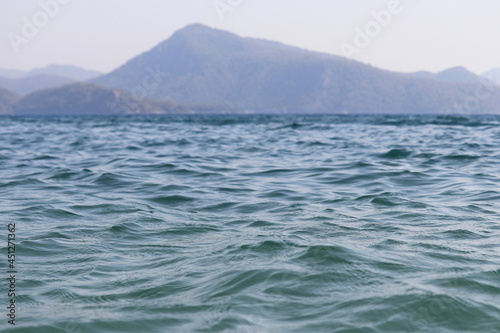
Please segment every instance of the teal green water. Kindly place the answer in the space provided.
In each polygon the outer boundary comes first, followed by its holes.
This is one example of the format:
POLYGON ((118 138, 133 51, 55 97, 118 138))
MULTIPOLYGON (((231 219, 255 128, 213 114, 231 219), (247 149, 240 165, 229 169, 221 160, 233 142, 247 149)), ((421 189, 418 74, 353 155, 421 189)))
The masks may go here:
POLYGON ((0 118, 0 209, 4 231, 0 269, 2 273, 2 331, 15 332, 500 332, 500 117, 289 116, 186 117, 74 118, 0 118), (7 223, 17 223, 17 326, 6 325, 7 223))

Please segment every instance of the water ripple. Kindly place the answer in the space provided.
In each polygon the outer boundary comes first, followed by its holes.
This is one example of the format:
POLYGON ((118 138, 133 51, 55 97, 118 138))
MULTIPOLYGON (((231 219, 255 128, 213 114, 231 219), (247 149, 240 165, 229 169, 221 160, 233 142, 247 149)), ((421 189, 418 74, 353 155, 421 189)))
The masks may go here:
MULTIPOLYGON (((13 329, 0 322, 0 330, 12 332, 402 332, 500 332, 500 269, 500 226, 499 117, 341 116, 257 116, 225 116, 0 118, 0 168, 0 210, 5 223, 16 223, 19 253, 19 324, 13 329)), ((6 261, 1 261, 0 268, 6 270, 6 261)))

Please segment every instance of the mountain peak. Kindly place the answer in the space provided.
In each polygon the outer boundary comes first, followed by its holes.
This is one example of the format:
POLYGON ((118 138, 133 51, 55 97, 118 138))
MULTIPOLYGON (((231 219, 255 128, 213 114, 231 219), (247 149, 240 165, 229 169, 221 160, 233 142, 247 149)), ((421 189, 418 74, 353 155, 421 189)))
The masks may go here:
POLYGON ((462 66, 457 66, 440 72, 436 75, 438 79, 449 82, 456 83, 475 83, 479 81, 479 77, 464 67, 462 66))
POLYGON ((165 41, 166 43, 170 40, 189 39, 195 39, 202 40, 207 39, 216 40, 232 38, 241 38, 236 35, 228 31, 220 30, 198 23, 194 23, 186 26, 183 28, 174 32, 171 38, 165 41))
POLYGON ((192 32, 205 31, 209 31, 216 30, 212 28, 207 26, 200 23, 194 23, 186 26, 185 27, 178 30, 176 31, 179 32, 192 32))
POLYGON ((440 73, 437 74, 448 73, 465 73, 474 75, 473 73, 466 68, 462 66, 455 66, 457 67, 450 68, 440 72, 440 73))
POLYGON ((178 30, 172 35, 172 37, 179 36, 196 36, 205 35, 203 36, 212 35, 233 35, 232 33, 225 31, 216 29, 202 24, 196 23, 185 26, 185 27, 178 30))

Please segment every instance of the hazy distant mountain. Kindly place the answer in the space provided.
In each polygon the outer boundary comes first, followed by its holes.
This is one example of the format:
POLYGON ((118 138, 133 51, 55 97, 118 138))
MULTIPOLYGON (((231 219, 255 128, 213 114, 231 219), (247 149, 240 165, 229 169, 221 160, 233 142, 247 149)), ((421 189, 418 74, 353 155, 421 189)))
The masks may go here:
MULTIPOLYGON (((93 84, 75 83, 49 89, 44 88, 66 84, 74 79, 50 75, 32 75, 41 72, 57 73, 67 75, 71 72, 81 79, 83 74, 71 66, 50 66, 46 69, 30 71, 24 79, 0 79, 0 86, 27 96, 19 97, 8 91, 0 90, 0 112, 23 115, 138 114, 276 112, 333 113, 447 113, 457 105, 474 105, 467 111, 478 113, 500 113, 500 93, 495 90, 482 91, 478 101, 478 78, 464 68, 455 68, 436 74, 425 72, 409 74, 396 73, 382 70, 337 56, 308 51, 274 42, 248 38, 242 38, 230 33, 195 24, 176 32, 171 38, 149 51, 138 56, 111 73, 92 80, 109 88, 93 84)), ((6 74, 19 75, 14 71, 6 74)))
POLYGON ((0 68, 0 77, 5 78, 17 79, 25 77, 27 73, 23 71, 17 70, 13 70, 0 68))
POLYGON ((476 83, 480 82, 480 78, 476 75, 465 68, 460 66, 461 67, 456 67, 440 72, 436 74, 436 78, 440 80, 452 83, 476 83))
POLYGON ((39 90, 58 87, 77 81, 86 81, 102 74, 99 72, 86 70, 75 66, 63 65, 51 65, 44 68, 34 69, 28 72, 13 70, 0 69, 0 87, 22 95, 30 93, 39 90))
POLYGON ((83 69, 82 68, 70 65, 57 65, 53 64, 55 65, 50 65, 44 68, 34 69, 28 72, 26 76, 42 75, 40 74, 58 76, 68 78, 74 81, 86 81, 97 77, 103 74, 101 72, 83 69))
POLYGON ((498 68, 487 72, 481 75, 482 77, 487 79, 496 84, 496 85, 500 85, 500 68, 498 68))
MULTIPOLYGON (((75 83, 63 87, 38 91, 21 98, 13 107, 15 115, 81 115, 88 114, 92 115, 117 114, 125 113, 125 111, 115 106, 115 102, 120 100, 120 95, 124 93, 116 89, 104 88, 93 84, 75 83)), ((143 106, 136 102, 139 112, 143 106)))
POLYGON ((138 99, 123 91, 99 86, 95 84, 75 83, 58 88, 42 90, 30 94, 19 99, 14 95, 10 97, 8 92, 0 90, 0 109, 2 104, 2 93, 6 94, 5 113, 12 113, 16 115, 112 115, 135 114, 183 114, 206 113, 233 113, 239 111, 227 106, 215 105, 201 105, 185 106, 166 101, 153 101, 138 99))
POLYGON ((97 77, 103 74, 97 71, 87 70, 76 66, 68 65, 58 65, 54 64, 43 68, 34 69, 30 71, 25 71, 5 69, 0 68, 0 77, 4 78, 13 79, 20 79, 32 76, 46 75, 49 76, 57 76, 67 78, 72 80, 70 81, 86 81, 97 77))
POLYGON ((413 73, 403 74, 409 77, 419 78, 432 79, 450 83, 457 83, 472 84, 476 84, 481 81, 480 77, 471 72, 465 68, 460 66, 448 69, 438 73, 434 73, 426 71, 421 71, 413 73))
POLYGON ((38 90, 62 86, 69 83, 74 82, 74 80, 63 77, 51 75, 36 75, 18 79, 12 79, 4 78, 0 77, 0 88, 7 89, 21 95, 28 94, 38 90))
MULTIPOLYGON (((138 56, 113 72, 93 80, 97 83, 126 90, 138 94, 147 94, 148 98, 167 100, 185 104, 200 103, 212 104, 216 103, 229 104, 241 109, 266 112, 281 111, 285 112, 380 113, 440 113, 451 108, 457 103, 462 103, 470 96, 474 96, 476 84, 452 84, 443 80, 455 82, 469 82, 469 76, 462 70, 451 70, 438 74, 440 80, 401 74, 382 70, 354 61, 331 55, 308 51, 265 40, 239 37, 231 33, 212 29, 196 23, 178 31, 169 39, 149 51, 138 56)), ((499 112, 500 96, 496 93, 481 102, 475 112, 499 112)))
POLYGON ((14 93, 10 91, 3 89, 0 88, 0 114, 11 114, 13 110, 12 111, 12 106, 16 101, 19 97, 14 93))

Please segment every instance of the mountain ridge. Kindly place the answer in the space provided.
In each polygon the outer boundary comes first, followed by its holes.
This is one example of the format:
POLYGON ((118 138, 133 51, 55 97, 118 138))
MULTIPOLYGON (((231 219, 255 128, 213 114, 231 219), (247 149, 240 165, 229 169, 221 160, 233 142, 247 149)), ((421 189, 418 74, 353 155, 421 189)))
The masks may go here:
POLYGON ((21 78, 10 78, 12 79, 0 77, 0 88, 6 89, 16 93, 22 95, 28 94, 36 91, 45 89, 58 87, 74 82, 74 80, 64 77, 57 76, 53 75, 40 74, 21 78))
POLYGON ((27 72, 27 76, 31 76, 43 74, 48 75, 52 75, 69 78, 75 81, 87 81, 97 77, 104 73, 92 70, 88 70, 77 66, 69 65, 52 64, 45 67, 33 69, 27 72))
POLYGON ((74 82, 83 82, 103 74, 96 71, 90 71, 76 66, 68 65, 59 65, 53 64, 42 68, 32 69, 32 70, 25 72, 17 70, 12 70, 0 69, 0 87, 14 92, 21 95, 28 94, 40 90, 59 87, 74 82))
POLYGON ((450 68, 436 74, 436 78, 443 81, 453 83, 476 83, 480 82, 480 77, 476 75, 461 65, 457 67, 450 68))
POLYGON ((0 89, 0 115, 11 114, 13 110, 12 111, 12 106, 19 97, 18 95, 8 90, 1 88, 0 89))
POLYGON ((500 68, 495 68, 497 69, 493 69, 481 75, 481 77, 485 78, 485 79, 489 80, 495 84, 499 86, 500 86, 500 68))
POLYGON ((41 75, 49 75, 63 77, 70 79, 74 81, 86 81, 97 77, 104 74, 98 71, 88 70, 77 66, 71 65, 50 64, 48 66, 40 68, 35 68, 28 71, 16 70, 0 68, 0 77, 11 79, 20 79, 32 76, 41 75))
MULTIPOLYGON (((462 67, 451 68, 436 74, 428 72, 406 73, 392 72, 338 56, 303 49, 272 41, 247 37, 243 38, 226 31, 211 28, 195 23, 177 31, 169 38, 147 51, 142 53, 115 70, 84 83, 60 81, 50 83, 48 77, 55 80, 53 76, 45 76, 46 82, 40 86, 33 86, 37 78, 44 75, 27 76, 25 83, 22 79, 11 79, 10 84, 0 84, 15 93, 3 91, 0 97, 0 112, 20 114, 139 114, 161 113, 277 113, 412 114, 443 114, 500 113, 500 93, 496 87, 462 67)), ((66 69, 64 65, 47 66, 48 70, 66 69)), ((16 71, 10 71, 11 75, 19 75, 16 71)))
POLYGON ((47 115, 55 116, 90 115, 142 115, 161 114, 230 113, 240 113, 244 111, 235 109, 227 105, 182 105, 166 101, 155 101, 135 98, 125 91, 100 86, 96 84, 80 83, 72 83, 64 86, 37 91, 24 96, 20 96, 10 91, 0 88, 0 115, 31 116, 47 115))
MULTIPOLYGON (((195 24, 176 31, 173 35, 150 50, 139 55, 112 72, 92 80, 91 82, 132 92, 147 78, 147 67, 159 68, 165 77, 156 87, 147 92, 147 98, 158 100, 169 100, 176 103, 185 104, 215 103, 232 105, 237 108, 250 110, 254 112, 264 112, 276 109, 308 113, 440 113, 462 104, 470 96, 474 96, 476 86, 470 82, 453 83, 422 77, 413 77, 380 69, 338 56, 306 50, 267 40, 240 37, 232 33, 195 24)), ((481 100, 476 111, 486 113, 498 112, 500 104, 500 95, 496 92, 486 100, 481 100)))

